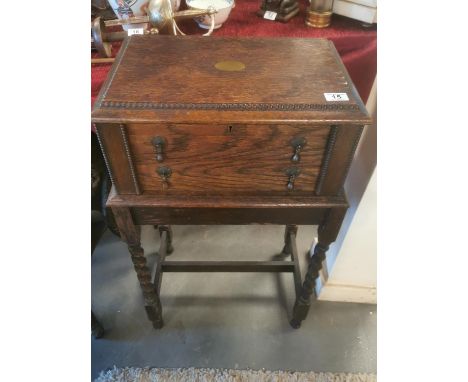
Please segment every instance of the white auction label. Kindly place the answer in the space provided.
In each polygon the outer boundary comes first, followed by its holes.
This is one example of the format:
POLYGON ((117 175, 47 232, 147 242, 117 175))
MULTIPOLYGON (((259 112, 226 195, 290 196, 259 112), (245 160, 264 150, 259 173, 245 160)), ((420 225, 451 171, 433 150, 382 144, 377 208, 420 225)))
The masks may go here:
POLYGON ((326 101, 349 101, 349 99, 347 95, 347 93, 324 93, 324 94, 326 101))
POLYGON ((277 15, 277 13, 272 11, 265 11, 263 18, 266 19, 271 20, 275 20, 277 15))
POLYGON ((128 36, 137 35, 143 35, 144 33, 144 29, 142 28, 135 28, 131 29, 128 29, 128 36))

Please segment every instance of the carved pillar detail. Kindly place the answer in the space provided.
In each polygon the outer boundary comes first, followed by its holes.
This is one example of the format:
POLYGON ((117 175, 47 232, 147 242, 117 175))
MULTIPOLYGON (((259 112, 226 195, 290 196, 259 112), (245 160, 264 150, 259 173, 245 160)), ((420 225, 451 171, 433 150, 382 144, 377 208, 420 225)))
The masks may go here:
POLYGON ((112 210, 123 241, 127 243, 131 258, 143 295, 145 303, 145 309, 149 318, 152 322, 154 328, 158 329, 163 326, 162 311, 160 300, 151 279, 151 272, 149 271, 143 249, 140 242, 140 232, 139 227, 135 226, 130 212, 128 208, 120 208, 113 207, 112 210))

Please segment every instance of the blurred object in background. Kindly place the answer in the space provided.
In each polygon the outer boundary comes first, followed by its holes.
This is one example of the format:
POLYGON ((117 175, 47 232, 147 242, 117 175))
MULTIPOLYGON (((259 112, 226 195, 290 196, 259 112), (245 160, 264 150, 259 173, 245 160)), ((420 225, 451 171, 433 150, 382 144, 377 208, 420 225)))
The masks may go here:
MULTIPOLYGON (((227 20, 232 8, 235 6, 234 0, 186 0, 186 4, 188 9, 200 10, 207 9, 211 6, 212 7, 217 10, 217 12, 214 17, 215 21, 214 29, 220 28, 226 20, 227 20)), ((200 28, 205 29, 211 29, 211 16, 207 15, 206 16, 194 18, 200 28)))
POLYGON ((262 18, 274 21, 278 21, 286 23, 293 17, 298 14, 299 10, 299 6, 297 0, 262 0, 260 8, 257 12, 257 15, 262 18))
POLYGON ((366 25, 369 26, 377 22, 377 0, 335 0, 333 7, 333 13, 352 18, 361 21, 366 25))
POLYGON ((110 6, 107 0, 91 0, 91 20, 92 20, 97 17, 101 17, 104 20, 108 20, 115 19, 116 17, 114 12, 110 6))
MULTIPOLYGON (((120 19, 125 20, 131 17, 136 16, 143 16, 147 15, 149 0, 108 0, 117 17, 120 19)), ((133 29, 138 29, 140 28, 147 29, 147 24, 146 23, 142 24, 122 25, 124 30, 133 29)), ((174 11, 178 10, 180 6, 181 0, 169 0, 171 4, 173 12, 174 11)))
MULTIPOLYGON (((120 19, 125 20, 133 16, 142 16, 147 14, 147 6, 149 2, 148 0, 109 0, 109 3, 113 10, 116 16, 120 19)), ((130 26, 128 25, 124 25, 122 26, 124 30, 128 30, 131 26, 132 29, 144 28, 145 30, 147 26, 146 24, 135 24, 130 26)))
POLYGON ((306 20, 305 22, 307 26, 315 28, 324 28, 330 26, 333 10, 333 0, 310 0, 310 5, 306 11, 306 20))

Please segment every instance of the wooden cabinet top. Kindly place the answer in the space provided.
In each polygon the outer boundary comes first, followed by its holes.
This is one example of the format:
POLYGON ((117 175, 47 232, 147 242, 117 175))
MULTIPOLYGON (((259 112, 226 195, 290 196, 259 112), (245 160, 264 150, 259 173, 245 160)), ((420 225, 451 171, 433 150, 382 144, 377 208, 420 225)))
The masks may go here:
POLYGON ((332 42, 324 39, 270 38, 184 37, 146 35, 128 37, 124 42, 97 100, 92 115, 93 122, 141 122, 204 123, 208 122, 231 123, 340 123, 363 124, 370 123, 370 118, 332 42), (345 93, 348 100, 335 101, 327 100, 324 93, 345 93))

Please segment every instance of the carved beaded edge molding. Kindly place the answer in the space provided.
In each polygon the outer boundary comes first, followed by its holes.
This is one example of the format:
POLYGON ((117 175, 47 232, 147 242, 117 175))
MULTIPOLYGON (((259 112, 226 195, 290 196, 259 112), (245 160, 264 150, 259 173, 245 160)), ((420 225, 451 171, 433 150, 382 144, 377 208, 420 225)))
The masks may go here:
POLYGON ((316 195, 320 195, 322 190, 323 183, 326 175, 328 171, 329 164, 331 159, 331 156, 335 146, 338 131, 338 127, 336 125, 332 125, 326 147, 322 166, 319 175, 315 190, 316 195))
POLYGON ((125 39, 118 53, 114 63, 108 76, 108 81, 105 85, 101 90, 98 96, 95 104, 97 108, 101 107, 104 99, 107 95, 108 90, 109 90, 115 76, 117 72, 117 69, 120 65, 123 58, 125 52, 129 44, 129 42, 132 36, 125 39))
POLYGON ((101 151, 103 155, 104 161, 106 165, 106 169, 113 186, 115 187, 117 191, 118 191, 109 163, 109 161, 107 157, 106 152, 102 143, 102 141, 100 137, 99 131, 96 125, 97 124, 93 124, 96 134, 101 151))
POLYGON ((292 104, 268 103, 166 103, 138 102, 101 101, 100 108, 121 109, 132 109, 143 110, 147 109, 166 110, 229 110, 266 111, 270 110, 275 111, 303 111, 316 110, 320 111, 335 110, 360 110, 358 105, 348 104, 292 104))
POLYGON ((135 186, 135 190, 137 194, 140 194, 139 184, 138 183, 134 168, 132 157, 130 153, 130 150, 127 138, 125 127, 125 125, 121 124, 119 125, 123 142, 128 162, 129 162, 129 167, 134 185, 135 186))

